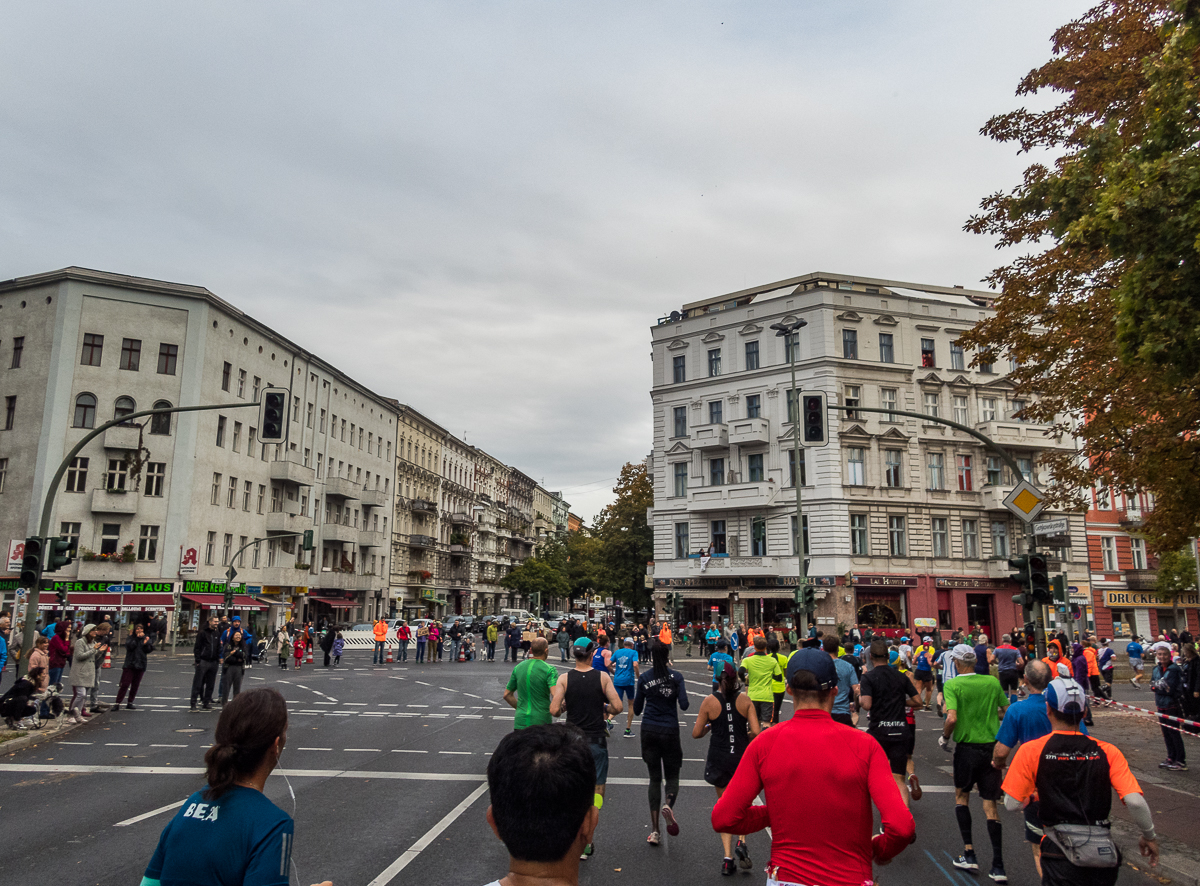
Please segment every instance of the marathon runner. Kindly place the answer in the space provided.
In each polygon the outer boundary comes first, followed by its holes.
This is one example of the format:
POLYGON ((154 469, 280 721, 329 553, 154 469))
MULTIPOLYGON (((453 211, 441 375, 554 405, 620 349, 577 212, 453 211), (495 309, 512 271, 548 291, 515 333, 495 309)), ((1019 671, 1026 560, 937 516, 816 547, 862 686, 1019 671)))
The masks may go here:
POLYGON ((686 710, 689 705, 683 675, 669 667, 670 646, 654 640, 651 645, 652 669, 639 675, 633 709, 641 718, 641 752, 649 773, 649 797, 651 821, 651 832, 647 840, 650 846, 660 845, 659 822, 660 810, 668 835, 677 836, 680 830, 672 809, 679 792, 679 774, 683 761, 677 709, 686 710), (660 806, 662 799, 661 782, 666 779, 666 801, 660 806))
POLYGON ((987 821, 987 829, 992 847, 992 865, 988 876, 997 883, 1007 883, 1002 854, 1002 827, 998 815, 997 802, 1000 798, 1001 773, 992 766, 993 751, 999 728, 999 721, 1008 702, 997 679, 989 674, 974 673, 976 653, 970 646, 961 643, 953 649, 958 675, 944 686, 946 718, 938 745, 949 752, 951 737, 955 742, 953 767, 957 818, 965 849, 953 863, 956 868, 974 873, 979 870, 973 844, 971 814, 968 804, 972 788, 978 788, 987 821))
POLYGON ((862 677, 859 693, 859 706, 869 714, 868 734, 877 740, 884 751, 890 770, 906 806, 910 799, 920 799, 922 791, 915 772, 909 776, 908 769, 910 737, 915 741, 915 734, 906 717, 906 709, 920 706, 919 694, 912 682, 887 665, 888 648, 885 641, 877 639, 871 643, 870 652, 874 667, 862 677))
POLYGON ((1140 642, 1138 636, 1134 635, 1130 643, 1127 644, 1126 651, 1133 676, 1130 681, 1131 685, 1136 689, 1142 689, 1140 681, 1144 670, 1144 648, 1140 642))
POLYGON ((1045 689, 1044 700, 1052 732, 1020 744, 1003 784, 1006 809, 1015 810, 1029 803, 1036 794, 1045 835, 1041 841, 1041 882, 1055 886, 1112 886, 1119 876, 1122 858, 1110 835, 1111 790, 1116 790, 1142 834, 1139 840, 1140 853, 1157 866, 1159 850, 1152 817, 1140 787, 1121 752, 1113 745, 1089 737, 1080 731, 1086 703, 1086 692, 1077 682, 1056 677, 1045 689), (1084 857, 1075 857, 1071 846, 1080 846, 1084 857))
POLYGON ((914 668, 911 675, 912 680, 920 695, 923 710, 930 710, 933 690, 933 660, 937 652, 928 637, 924 637, 921 642, 913 651, 914 668))
POLYGON ((558 676, 558 671, 547 663, 548 643, 544 638, 538 638, 533 641, 531 648, 532 657, 521 661, 512 671, 503 696, 504 701, 515 709, 514 728, 518 730, 537 725, 546 725, 553 722, 550 712, 550 701, 558 676))
POLYGON ((632 703, 634 699, 639 673, 638 655, 634 647, 634 640, 630 637, 626 637, 621 648, 612 654, 609 664, 609 669, 618 695, 628 707, 627 722, 623 737, 633 739, 632 724, 634 712, 632 703))
POLYGON ((742 660, 742 669, 746 675, 748 695, 755 706, 758 719, 763 726, 769 725, 772 719, 774 704, 772 685, 773 679, 777 676, 781 676, 783 672, 777 659, 767 654, 767 646, 765 638, 756 636, 753 654, 746 655, 742 660))
POLYGON ((852 665, 839 657, 839 651, 842 651, 837 636, 827 636, 822 641, 824 650, 833 661, 838 677, 838 689, 831 713, 832 718, 837 722, 853 727, 852 706, 858 698, 860 688, 859 680, 852 665))
POLYGON ((716 647, 708 659, 708 665, 712 671, 712 681, 713 691, 716 693, 725 663, 734 664, 734 658, 728 653, 729 645, 727 639, 721 638, 716 643, 716 647))
MULTIPOLYGON (((617 715, 622 712, 623 706, 607 671, 598 670, 592 667, 593 642, 585 636, 581 636, 572 647, 575 664, 574 669, 559 676, 551 700, 550 713, 557 717, 566 712, 567 722, 579 728, 587 738, 594 760, 596 781, 595 804, 598 809, 602 807, 609 766, 605 714, 617 715)), ((581 855, 582 859, 590 858, 594 851, 594 841, 588 843, 581 855)))
POLYGON ((1021 680, 1021 671, 1024 666, 1024 659, 1019 649, 1012 645, 1011 635, 1003 634, 1001 644, 995 647, 991 654, 992 659, 998 666, 998 678, 1002 689, 1008 696, 1010 704, 1016 702, 1021 680))
POLYGON ((786 671, 787 656, 779 652, 780 646, 778 637, 773 635, 767 639, 768 654, 775 658, 780 667, 780 673, 772 680, 773 704, 772 724, 780 722, 783 702, 786 695, 786 681, 784 675, 786 671))
POLYGON ((789 658, 786 677, 795 708, 792 718, 752 740, 727 789, 714 806, 711 823, 717 832, 752 833, 769 826, 772 830, 771 856, 767 871, 768 883, 815 884, 863 884, 873 881, 872 862, 887 863, 915 839, 915 823, 895 789, 883 751, 872 737, 833 721, 830 714, 837 689, 837 670, 831 657, 822 650, 801 649, 789 658), (871 801, 879 809, 883 833, 874 833, 871 801), (765 793, 765 805, 754 804, 760 792, 765 793))

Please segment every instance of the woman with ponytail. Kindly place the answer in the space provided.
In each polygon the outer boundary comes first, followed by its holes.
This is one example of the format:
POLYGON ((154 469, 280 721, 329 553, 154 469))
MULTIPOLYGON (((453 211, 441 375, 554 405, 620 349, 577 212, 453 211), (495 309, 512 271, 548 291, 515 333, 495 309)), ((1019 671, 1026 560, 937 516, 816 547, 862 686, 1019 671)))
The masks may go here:
MULTIPOLYGON (((278 691, 264 687, 239 694, 221 712, 212 745, 205 754, 207 787, 190 796, 164 830, 143 877, 142 886, 170 886, 197 883, 248 886, 288 886, 291 870, 291 852, 294 829, 293 819, 264 796, 263 789, 270 773, 275 769, 286 741, 288 720, 285 701, 278 691)), ((319 886, 333 886, 328 880, 319 886)))

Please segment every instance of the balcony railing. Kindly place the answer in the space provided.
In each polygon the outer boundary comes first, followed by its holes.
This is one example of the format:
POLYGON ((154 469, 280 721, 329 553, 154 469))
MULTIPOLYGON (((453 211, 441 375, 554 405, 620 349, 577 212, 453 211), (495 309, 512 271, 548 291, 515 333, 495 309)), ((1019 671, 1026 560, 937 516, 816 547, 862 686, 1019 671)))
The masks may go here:
POLYGON ((436 514, 438 509, 434 502, 422 499, 412 499, 409 504, 410 510, 415 513, 436 514))
POLYGON ((327 477, 325 481, 325 496, 329 497, 353 500, 358 500, 361 496, 363 491, 361 485, 351 480, 339 477, 327 477))
POLYGON ((690 489, 688 495, 688 509, 700 511, 763 508, 774 504, 779 491, 778 484, 770 481, 756 481, 749 483, 743 483, 701 487, 690 489))
POLYGON ((140 430, 136 425, 118 425, 107 429, 104 433, 103 440, 104 449, 127 450, 135 450, 139 448, 140 430))
POLYGON ((769 419, 759 417, 730 421, 728 425, 728 443, 739 445, 757 443, 766 444, 770 442, 769 431, 769 419))
POLYGON ((328 523, 322 525, 322 537, 324 541, 343 543, 357 543, 360 531, 357 527, 346 525, 339 523, 328 523))
POLYGON ((315 481, 315 472, 313 468, 302 465, 299 461, 299 456, 294 453, 289 453, 284 456, 271 462, 269 468, 271 480, 291 483, 303 486, 312 486, 315 481))
POLYGON ((475 523, 472 517, 469 513, 461 512, 458 512, 448 515, 447 519, 451 524, 462 525, 469 525, 475 523))
POLYGON ((702 450, 726 448, 729 444, 728 424, 713 424, 701 425, 691 428, 689 432, 689 442, 692 449, 702 450))
POLYGON ((139 496, 137 492, 118 490, 97 489, 92 493, 91 508, 92 513, 109 514, 133 514, 137 512, 139 496))
POLYGON ((437 545, 437 541, 435 537, 418 534, 410 534, 408 538, 408 546, 415 549, 430 550, 435 549, 437 545))
POLYGON ((362 506, 367 507, 383 508, 388 506, 389 495, 382 490, 364 488, 360 494, 360 499, 362 506))

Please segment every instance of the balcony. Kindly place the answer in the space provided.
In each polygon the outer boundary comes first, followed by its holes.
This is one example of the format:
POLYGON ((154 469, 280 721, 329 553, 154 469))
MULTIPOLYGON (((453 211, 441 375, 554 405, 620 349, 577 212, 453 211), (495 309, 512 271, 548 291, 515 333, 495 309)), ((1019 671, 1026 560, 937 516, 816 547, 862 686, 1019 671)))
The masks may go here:
MULTIPOLYGON (((308 570, 297 570, 290 564, 263 568, 259 570, 260 580, 263 585, 286 587, 308 586, 315 578, 308 570)), ((282 559, 286 560, 290 555, 284 552, 277 555, 277 560, 282 559)))
POLYGON ((105 582, 109 584, 117 584, 130 583, 135 580, 135 571, 137 564, 132 562, 94 560, 89 561, 79 560, 78 565, 78 573, 77 580, 81 582, 105 582))
POLYGON ((450 555, 460 557, 470 555, 472 550, 471 544, 450 544, 450 555))
POLYGON ((766 444, 770 442, 769 433, 769 420, 765 418, 749 418, 745 419, 728 422, 728 444, 744 445, 753 444, 766 444))
POLYGON ((284 511, 273 512, 266 514, 266 532, 301 532, 312 527, 309 518, 300 518, 295 514, 284 511))
POLYGON ((438 509, 434 502, 422 499, 414 499, 409 502, 410 510, 415 514, 436 515, 438 509))
POLYGON ((107 514, 133 514, 137 513, 139 496, 137 492, 116 490, 96 489, 92 493, 91 508, 92 513, 107 514))
POLYGON ((387 538, 384 532, 380 531, 362 531, 358 533, 357 542, 361 547, 370 547, 374 548, 383 547, 387 544, 387 538))
POLYGON ((363 489, 360 495, 360 500, 363 507, 384 508, 388 507, 390 495, 381 490, 375 489, 363 489))
POLYGON ((702 425, 691 428, 689 432, 689 445, 694 450, 707 450, 728 448, 729 441, 728 425, 722 423, 702 425))
POLYGON ((446 516, 449 523, 457 525, 471 525, 475 522, 469 513, 461 512, 457 512, 446 516))
POLYGON ((694 554, 688 556, 687 567, 687 577, 709 576, 724 577, 775 575, 790 571, 794 574, 798 568, 797 557, 753 556, 742 557, 725 554, 717 555, 709 559, 702 573, 699 555, 694 554))
POLYGON ((355 500, 359 500, 364 492, 361 485, 351 480, 338 477, 326 477, 324 490, 326 498, 337 498, 355 500))
POLYGON ((1146 591, 1155 591, 1156 589, 1158 574, 1157 570, 1143 569, 1141 570, 1126 570, 1123 575, 1129 590, 1146 591))
POLYGON ((272 480, 290 483, 302 486, 313 486, 315 481, 315 472, 312 468, 303 466, 299 461, 299 456, 294 453, 289 453, 285 456, 270 463, 270 476, 272 480))
POLYGON ((387 583, 386 578, 373 576, 339 572, 327 572, 323 571, 318 575, 312 577, 311 593, 318 589, 359 590, 371 590, 384 587, 387 583))
POLYGON ((104 433, 103 440, 104 449, 125 450, 138 450, 141 438, 140 429, 136 425, 118 425, 107 429, 104 433))
POLYGON ((409 548, 423 550, 435 550, 438 541, 433 537, 419 534, 410 534, 408 538, 408 544, 409 548))
POLYGON ((496 529, 494 524, 482 520, 476 524, 475 529, 479 534, 496 534, 496 529))
POLYGON ((1117 510, 1118 523, 1125 530, 1137 529, 1141 527, 1143 523, 1143 515, 1142 511, 1135 511, 1117 510))
POLYGON ((336 523, 328 523, 322 525, 322 536, 323 540, 328 542, 347 543, 357 544, 360 532, 357 527, 336 523))
POLYGON ((1050 426, 1046 425, 1027 423, 1010 420, 1006 421, 995 420, 976 424, 976 430, 987 436, 1001 446, 1031 449, 1059 448, 1065 444, 1057 440, 1049 433, 1050 426))
POLYGON ((690 489, 688 495, 688 510, 705 511, 766 508, 774 504, 779 490, 776 483, 769 481, 755 481, 757 482, 702 487, 690 489))

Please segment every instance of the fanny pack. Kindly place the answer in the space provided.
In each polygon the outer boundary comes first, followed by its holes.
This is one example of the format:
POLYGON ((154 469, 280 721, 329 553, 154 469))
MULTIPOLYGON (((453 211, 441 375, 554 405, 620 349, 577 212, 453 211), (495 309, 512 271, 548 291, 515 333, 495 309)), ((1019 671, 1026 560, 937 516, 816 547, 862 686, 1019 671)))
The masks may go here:
POLYGON ((1109 825, 1065 824, 1044 826, 1044 834, 1061 850, 1068 861, 1076 867, 1089 868, 1108 868, 1117 867, 1119 863, 1119 854, 1116 846, 1111 837, 1109 825))

